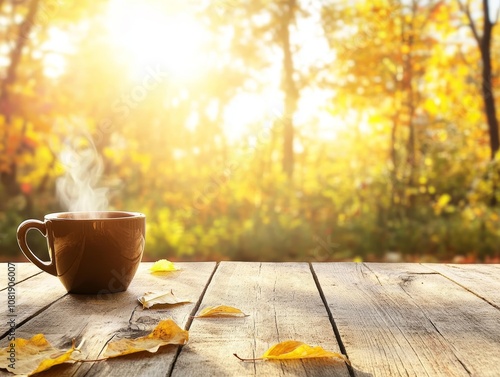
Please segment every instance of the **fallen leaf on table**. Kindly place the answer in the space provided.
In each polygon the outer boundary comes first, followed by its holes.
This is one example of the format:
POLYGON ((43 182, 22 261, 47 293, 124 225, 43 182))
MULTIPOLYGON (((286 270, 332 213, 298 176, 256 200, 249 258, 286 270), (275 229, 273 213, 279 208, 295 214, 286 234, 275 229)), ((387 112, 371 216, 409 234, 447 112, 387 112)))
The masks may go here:
POLYGON ((147 292, 142 296, 137 299, 143 306, 143 308, 149 308, 155 305, 161 305, 166 304, 173 305, 181 303, 187 303, 192 301, 185 299, 181 298, 177 298, 174 294, 172 290, 169 292, 147 292))
POLYGON ((47 341, 43 334, 37 334, 29 339, 18 338, 10 342, 6 348, 0 349, 0 368, 6 369, 15 374, 20 374, 30 376, 34 374, 48 369, 55 365, 75 362, 70 358, 75 349, 74 343, 71 348, 67 350, 63 350, 55 348, 47 341), (15 350, 11 353, 11 348, 15 350))
POLYGON ((260 358, 252 359, 247 359, 241 358, 236 354, 233 355, 242 361, 271 360, 287 360, 311 358, 333 358, 340 359, 350 365, 350 361, 342 354, 325 350, 319 346, 311 346, 299 341, 289 340, 271 346, 260 358))
POLYGON ((195 318, 206 317, 244 317, 249 315, 244 313, 239 309, 230 306, 222 305, 212 306, 204 308, 195 318))
POLYGON ((151 272, 167 272, 176 271, 180 270, 174 265, 174 263, 165 259, 160 259, 154 263, 150 269, 151 272))
POLYGON ((170 319, 161 321, 151 333, 145 336, 133 339, 121 339, 117 341, 108 343, 102 357, 105 358, 112 358, 138 352, 147 351, 153 353, 157 351, 161 346, 171 344, 182 345, 187 343, 189 336, 188 331, 181 329, 173 320, 170 319))

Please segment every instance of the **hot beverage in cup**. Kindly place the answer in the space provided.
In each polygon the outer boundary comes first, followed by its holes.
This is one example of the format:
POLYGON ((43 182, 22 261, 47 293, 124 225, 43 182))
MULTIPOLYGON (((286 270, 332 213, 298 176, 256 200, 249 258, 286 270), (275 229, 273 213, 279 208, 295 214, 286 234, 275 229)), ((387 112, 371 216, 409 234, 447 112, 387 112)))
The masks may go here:
POLYGON ((44 271, 58 277, 68 292, 89 294, 119 292, 127 289, 134 276, 141 261, 145 245, 145 215, 137 212, 111 211, 101 211, 97 212, 65 212, 46 215, 43 222, 38 220, 27 220, 20 224, 17 230, 17 237, 19 245, 24 255, 33 263, 44 271), (46 237, 50 259, 47 263, 38 258, 29 248, 26 238, 27 234, 32 229, 36 229, 46 237))

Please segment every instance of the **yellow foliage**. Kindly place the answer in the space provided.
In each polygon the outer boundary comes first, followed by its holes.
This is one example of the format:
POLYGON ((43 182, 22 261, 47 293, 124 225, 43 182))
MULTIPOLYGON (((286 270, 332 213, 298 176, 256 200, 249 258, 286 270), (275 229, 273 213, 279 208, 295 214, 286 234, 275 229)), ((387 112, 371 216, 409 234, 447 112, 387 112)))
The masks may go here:
POLYGON ((434 205, 434 210, 435 214, 439 215, 440 214, 444 211, 449 212, 453 211, 453 207, 448 205, 452 198, 449 194, 442 194, 434 205))
POLYGON ((444 194, 440 196, 437 203, 437 206, 442 207, 446 206, 451 200, 451 196, 448 194, 444 194))

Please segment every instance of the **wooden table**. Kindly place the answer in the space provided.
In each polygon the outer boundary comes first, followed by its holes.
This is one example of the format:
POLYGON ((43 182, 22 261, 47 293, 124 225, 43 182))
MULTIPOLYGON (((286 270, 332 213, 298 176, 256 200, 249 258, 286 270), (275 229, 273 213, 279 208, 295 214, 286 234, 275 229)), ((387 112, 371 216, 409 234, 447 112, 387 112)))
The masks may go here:
MULTIPOLYGON (((202 263, 178 263, 179 272, 157 275, 149 272, 150 263, 143 263, 127 292, 100 296, 67 294, 58 280, 27 263, 16 264, 17 283, 16 290, 16 337, 27 338, 42 332, 52 344, 58 347, 69 347, 72 338, 86 339, 81 351, 89 358, 98 358, 107 342, 120 337, 136 337, 149 332, 160 319, 170 318, 189 331, 189 343, 184 346, 166 346, 153 354, 144 352, 104 361, 59 365, 39 375, 49 376, 354 376, 500 376, 500 265, 386 264, 358 263, 290 263, 206 262, 202 263), (258 357, 274 344, 289 338, 346 354, 352 363, 352 367, 332 359, 315 359, 280 362, 270 361, 240 362, 232 353, 245 357, 258 357), (143 309, 136 299, 146 291, 171 290, 178 296, 191 299, 192 303, 159 309, 143 309), (242 318, 191 318, 205 307, 219 304, 233 305, 250 316, 242 318)), ((1 299, 0 306, 4 315, 0 325, 0 347, 7 346, 7 263, 0 266, 1 299)), ((12 374, 0 371, 1 376, 12 374)))

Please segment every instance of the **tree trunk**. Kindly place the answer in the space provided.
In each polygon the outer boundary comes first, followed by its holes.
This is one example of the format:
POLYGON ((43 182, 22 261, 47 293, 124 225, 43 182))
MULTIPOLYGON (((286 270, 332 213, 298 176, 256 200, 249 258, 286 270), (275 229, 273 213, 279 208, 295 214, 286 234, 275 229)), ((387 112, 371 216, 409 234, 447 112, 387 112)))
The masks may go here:
POLYGON ((296 0, 289 0, 287 3, 287 8, 281 19, 280 31, 279 35, 283 53, 282 89, 285 96, 284 111, 282 123, 283 127, 283 159, 282 166, 283 170, 290 179, 293 175, 294 165, 294 153, 293 149, 294 133, 293 117, 297 107, 298 95, 298 90, 293 78, 294 68, 290 43, 289 25, 293 22, 294 18, 296 4, 296 0))
POLYGON ((398 185, 398 166, 397 141, 397 134, 399 118, 399 113, 397 110, 392 117, 392 122, 390 142, 390 148, 389 157, 391 164, 390 168, 391 190, 391 208, 394 208, 396 204, 396 197, 400 195, 397 191, 398 185))
POLYGON ((491 44, 493 25, 489 13, 488 0, 483 0, 484 21, 483 36, 478 41, 481 54, 482 64, 482 93, 488 126, 490 142, 491 158, 493 159, 499 149, 500 145, 498 124, 498 120, 496 115, 495 100, 492 84, 491 44))
POLYGON ((490 144, 491 159, 494 159, 496 154, 499 149, 500 145, 498 125, 498 120, 496 115, 495 100, 492 84, 491 46, 492 34, 493 28, 495 24, 490 17, 490 11, 487 0, 482 0, 483 10, 483 32, 480 36, 476 24, 472 16, 469 6, 461 3, 460 0, 457 0, 458 4, 468 19, 470 28, 477 43, 480 51, 482 67, 481 78, 481 92, 483 99, 487 121, 490 144))
MULTIPOLYGON (((498 125, 498 120, 496 114, 495 100, 492 79, 491 48, 492 33, 494 24, 490 18, 489 6, 487 0, 483 0, 483 12, 484 16, 483 29, 483 35, 479 36, 470 16, 470 11, 468 15, 471 22, 471 28, 477 41, 480 50, 482 63, 481 88, 485 112, 487 120, 490 143, 490 154, 491 160, 494 160, 500 146, 499 132, 498 125)), ((492 189, 493 193, 489 204, 493 207, 497 205, 497 196, 496 198, 497 184, 496 179, 492 177, 492 189)))

